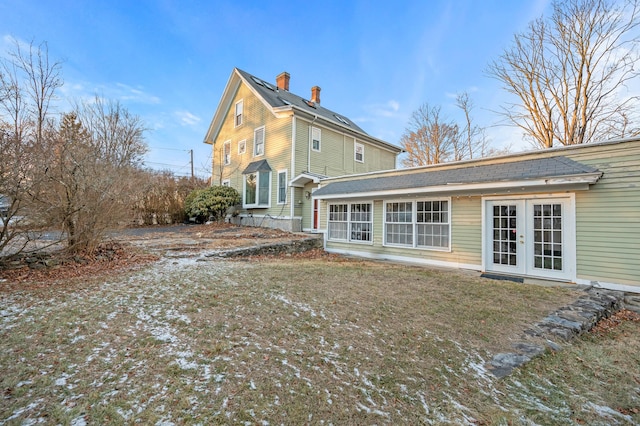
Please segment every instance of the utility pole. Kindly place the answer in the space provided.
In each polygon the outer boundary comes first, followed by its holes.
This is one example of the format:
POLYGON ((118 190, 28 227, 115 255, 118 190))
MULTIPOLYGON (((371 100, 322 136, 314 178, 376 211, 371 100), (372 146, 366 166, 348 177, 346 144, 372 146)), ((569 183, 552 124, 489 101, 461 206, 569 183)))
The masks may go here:
POLYGON ((193 181, 194 176, 194 172, 193 155, 193 149, 191 149, 190 152, 190 157, 191 173, 191 177, 193 181))

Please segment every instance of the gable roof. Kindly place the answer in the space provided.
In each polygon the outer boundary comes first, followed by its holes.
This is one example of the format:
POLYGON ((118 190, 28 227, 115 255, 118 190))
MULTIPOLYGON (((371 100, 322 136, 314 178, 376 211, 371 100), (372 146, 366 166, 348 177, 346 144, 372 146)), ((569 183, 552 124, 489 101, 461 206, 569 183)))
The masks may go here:
POLYGON ((282 115, 300 114, 310 119, 322 122, 326 125, 368 141, 390 151, 397 153, 403 152, 400 147, 372 136, 367 133, 350 119, 343 115, 328 109, 319 104, 285 90, 280 89, 275 85, 235 67, 225 88, 221 100, 207 132, 204 143, 213 144, 222 125, 226 114, 230 107, 234 96, 240 84, 244 82, 251 90, 275 116, 282 115))
POLYGON ((400 173, 392 175, 330 182, 315 191, 313 196, 320 199, 363 197, 394 194, 403 195, 440 192, 446 193, 493 188, 506 188, 510 187, 579 184, 591 184, 596 182, 603 174, 595 168, 575 161, 563 156, 533 159, 494 164, 474 164, 442 169, 422 169, 424 171, 400 173))
POLYGON ((347 127, 364 135, 370 136, 352 121, 346 117, 315 103, 309 101, 309 100, 285 90, 281 90, 275 85, 252 75, 244 71, 236 69, 244 78, 245 82, 253 88, 266 102, 272 109, 294 107, 311 115, 317 116, 338 126, 347 127))

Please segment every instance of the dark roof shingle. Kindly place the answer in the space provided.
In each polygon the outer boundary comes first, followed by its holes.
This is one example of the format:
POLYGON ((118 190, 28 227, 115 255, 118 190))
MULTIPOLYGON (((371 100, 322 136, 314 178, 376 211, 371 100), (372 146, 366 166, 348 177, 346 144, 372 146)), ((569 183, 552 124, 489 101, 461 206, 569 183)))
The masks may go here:
POLYGON ((383 176, 360 179, 353 179, 329 183, 314 192, 314 196, 342 195, 382 191, 405 190, 455 184, 468 184, 513 181, 547 178, 552 178, 593 173, 598 173, 597 169, 562 156, 557 157, 533 159, 496 164, 469 165, 441 170, 425 170, 421 172, 408 172, 390 176, 383 176))

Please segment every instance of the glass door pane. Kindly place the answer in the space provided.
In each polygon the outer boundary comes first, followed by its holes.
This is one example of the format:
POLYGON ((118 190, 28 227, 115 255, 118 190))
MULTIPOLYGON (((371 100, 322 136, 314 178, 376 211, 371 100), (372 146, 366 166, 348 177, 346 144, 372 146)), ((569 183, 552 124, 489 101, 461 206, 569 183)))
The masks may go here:
POLYGON ((537 269, 559 271, 563 271, 563 240, 562 217, 563 203, 542 203, 533 205, 533 266, 537 269))
POLYGON ((497 265, 502 265, 517 266, 517 217, 518 209, 516 204, 504 204, 502 205, 493 205, 493 263, 497 265))

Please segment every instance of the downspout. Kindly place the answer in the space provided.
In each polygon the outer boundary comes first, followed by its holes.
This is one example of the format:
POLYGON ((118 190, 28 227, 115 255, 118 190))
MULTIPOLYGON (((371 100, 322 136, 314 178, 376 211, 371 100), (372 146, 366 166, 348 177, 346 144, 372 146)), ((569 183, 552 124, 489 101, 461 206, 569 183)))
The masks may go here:
MULTIPOLYGON (((291 167, 290 178, 296 176, 295 163, 296 137, 296 117, 297 116, 293 115, 292 120, 292 144, 291 163, 291 167)), ((290 220, 293 222, 295 214, 295 201, 294 197, 295 195, 295 189, 292 185, 289 189, 290 191, 290 220)))

